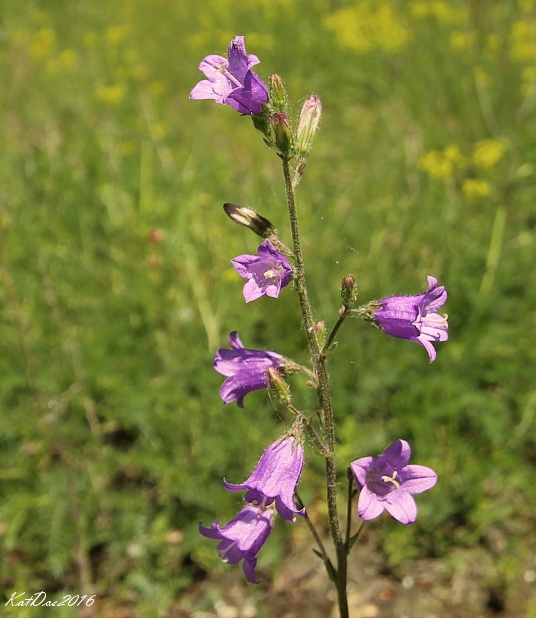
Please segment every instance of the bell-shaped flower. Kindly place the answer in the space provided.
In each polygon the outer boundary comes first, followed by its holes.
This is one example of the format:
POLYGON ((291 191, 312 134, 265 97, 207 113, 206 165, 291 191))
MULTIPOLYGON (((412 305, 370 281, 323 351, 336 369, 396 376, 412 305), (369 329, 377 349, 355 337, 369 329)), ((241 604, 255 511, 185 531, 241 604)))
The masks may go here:
POLYGON ((284 365, 284 357, 272 351, 248 349, 245 348, 240 339, 237 331, 232 331, 229 336, 230 349, 221 348, 217 352, 213 366, 218 372, 227 377, 220 390, 220 395, 225 404, 236 400, 239 407, 244 407, 243 399, 246 394, 252 391, 266 388, 268 384, 266 372, 269 367, 278 369, 284 365))
POLYGON ((431 342, 442 342, 448 340, 448 324, 446 315, 442 316, 436 313, 444 304, 447 299, 447 293, 444 286, 438 286, 435 277, 428 276, 428 290, 420 295, 406 296, 391 296, 372 303, 371 317, 383 332, 393 337, 402 338, 417 342, 424 346, 429 356, 430 362, 435 360, 437 354, 431 342))
POLYGON ((417 507, 412 495, 420 493, 433 487, 437 480, 437 475, 434 470, 425 466, 417 465, 408 465, 411 454, 411 448, 406 441, 399 439, 394 442, 378 457, 364 457, 351 463, 351 468, 361 489, 358 501, 358 515, 365 520, 375 519, 386 509, 395 519, 404 524, 411 524, 416 520, 417 512, 417 507))
POLYGON ((272 529, 275 512, 273 508, 266 509, 253 506, 246 506, 227 524, 220 527, 219 522, 212 523, 209 528, 199 525, 199 532, 205 537, 220 541, 217 547, 217 551, 223 561, 233 565, 243 561, 243 569, 246 579, 252 583, 257 583, 255 569, 257 562, 257 554, 268 537, 272 529))
POLYGON ((304 458, 304 451, 299 437, 287 435, 268 446, 261 457, 256 467, 248 479, 241 484, 231 484, 224 479, 224 485, 231 492, 246 491, 245 501, 258 506, 267 506, 275 502, 275 507, 279 515, 284 519, 290 521, 295 521, 295 515, 305 515, 305 508, 298 509, 294 497, 297 485, 302 471, 304 458))
POLYGON ((257 256, 248 254, 241 255, 231 260, 233 267, 241 277, 248 279, 243 289, 243 293, 246 303, 257 299, 265 294, 270 297, 277 298, 282 287, 288 285, 293 273, 293 269, 285 256, 278 252, 270 241, 266 240, 258 247, 257 256))
POLYGON ((208 78, 199 82, 191 91, 190 98, 195 100, 206 99, 213 99, 217 104, 226 105, 243 114, 258 115, 262 113, 263 104, 267 104, 269 100, 268 90, 265 84, 251 68, 260 62, 257 56, 253 54, 247 54, 244 41, 244 36, 235 36, 228 47, 228 59, 218 55, 210 55, 204 58, 199 66, 200 71, 208 78))

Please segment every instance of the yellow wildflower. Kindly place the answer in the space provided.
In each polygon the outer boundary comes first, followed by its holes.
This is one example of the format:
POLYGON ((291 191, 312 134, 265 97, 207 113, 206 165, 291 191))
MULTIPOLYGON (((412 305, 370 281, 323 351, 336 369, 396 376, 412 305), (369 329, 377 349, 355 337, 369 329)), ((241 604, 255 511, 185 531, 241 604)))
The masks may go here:
POLYGON ((465 51, 469 49, 473 43, 474 37, 473 33, 468 32, 464 31, 451 31, 449 38, 451 48, 456 51, 461 52, 465 51))
POLYGON ((123 101, 126 93, 126 89, 124 85, 120 84, 114 84, 112 85, 104 86, 97 89, 96 92, 97 98, 101 101, 105 103, 113 106, 117 105, 123 101))
POLYGON ((518 0, 518 5, 521 11, 525 13, 536 13, 536 0, 518 0))
POLYGON ((374 49, 379 49, 389 52, 397 52, 405 46, 409 38, 409 29, 402 23, 400 14, 397 14, 392 3, 387 0, 364 0, 358 4, 335 11, 325 19, 325 26, 334 32, 337 42, 341 47, 350 49, 359 53, 365 53, 374 49))
POLYGON ((439 150, 433 150, 421 156, 418 161, 418 168, 426 172, 431 177, 435 179, 445 179, 451 176, 454 170, 454 165, 452 161, 444 157, 443 152, 439 150))
POLYGON ((461 190, 465 197, 472 199, 482 198, 490 196, 492 192, 492 188, 490 184, 484 180, 472 178, 468 178, 463 181, 461 190))
POLYGON ((418 168, 426 172, 431 177, 435 179, 444 179, 449 178, 453 174, 456 167, 461 167, 464 163, 464 158, 458 146, 454 144, 449 144, 442 150, 433 150, 421 156, 418 161, 418 168))
POLYGON ((36 32, 34 39, 29 48, 29 55, 36 59, 44 59, 53 55, 56 43, 56 39, 54 31, 49 28, 45 28, 36 32))
POLYGON ((462 166, 464 163, 464 158, 458 146, 454 144, 450 144, 445 147, 443 151, 443 155, 447 160, 451 161, 454 165, 458 166, 462 166))
POLYGON ((536 56, 536 19, 525 19, 513 22, 509 34, 510 50, 510 54, 513 59, 521 61, 533 61, 536 56))
POLYGON ((485 170, 489 170, 496 166, 503 157, 506 147, 503 141, 492 139, 485 139, 476 143, 473 149, 472 158, 473 163, 478 167, 485 170))
POLYGON ((126 38, 127 32, 127 27, 124 25, 119 25, 108 28, 105 32, 105 39, 108 44, 112 46, 118 45, 120 43, 126 38))

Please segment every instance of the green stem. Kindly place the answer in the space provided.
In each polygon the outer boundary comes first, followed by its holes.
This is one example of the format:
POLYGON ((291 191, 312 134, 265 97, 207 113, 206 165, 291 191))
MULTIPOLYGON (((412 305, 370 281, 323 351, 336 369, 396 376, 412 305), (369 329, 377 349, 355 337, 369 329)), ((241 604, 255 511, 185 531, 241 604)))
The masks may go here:
POLYGON ((304 266, 299 233, 298 218, 289 160, 283 157, 282 161, 295 260, 295 282, 308 343, 309 350, 318 382, 317 395, 323 418, 327 452, 326 459, 326 483, 330 533, 335 549, 337 561, 336 580, 340 618, 349 618, 346 586, 347 578, 347 555, 345 545, 341 534, 337 503, 337 480, 335 460, 335 433, 334 418, 330 394, 328 373, 325 364, 325 356, 321 352, 314 328, 315 324, 308 296, 305 278, 304 266))
POLYGON ((335 325, 329 335, 321 350, 321 355, 325 356, 331 345, 339 329, 342 324, 348 313, 349 309, 348 307, 342 307, 339 313, 339 317, 335 325))

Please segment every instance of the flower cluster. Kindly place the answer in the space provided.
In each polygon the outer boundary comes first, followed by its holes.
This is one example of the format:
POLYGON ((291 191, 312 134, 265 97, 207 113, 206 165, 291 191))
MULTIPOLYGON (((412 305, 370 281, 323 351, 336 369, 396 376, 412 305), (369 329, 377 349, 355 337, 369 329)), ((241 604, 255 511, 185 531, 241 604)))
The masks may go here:
MULTIPOLYGON (((266 448, 254 470, 244 482, 236 484, 223 479, 223 485, 229 492, 244 492, 245 505, 229 523, 222 525, 215 521, 208 528, 200 524, 199 531, 203 536, 218 541, 217 551, 225 562, 233 564, 241 562, 247 581, 256 583, 257 554, 269 536, 277 514, 284 520, 295 523, 296 516, 307 516, 306 511, 295 495, 304 464, 302 425, 307 428, 316 447, 326 458, 333 454, 328 451, 329 441, 319 437, 306 414, 298 411, 292 403, 287 376, 296 371, 305 371, 311 379, 308 385, 321 390, 317 357, 313 372, 270 350, 245 348, 236 331, 229 334, 230 348, 220 348, 215 355, 214 369, 225 377, 220 390, 221 399, 226 404, 234 401, 243 409, 245 396, 252 391, 268 389, 272 399, 295 415, 295 421, 285 434, 266 448)), ((293 179, 286 175, 292 188, 300 180, 320 120, 321 104, 317 94, 310 95, 303 105, 296 132, 292 131, 288 113, 286 92, 280 76, 271 75, 269 90, 251 68, 260 62, 257 56, 246 53, 243 35, 231 40, 227 59, 216 55, 207 56, 198 66, 207 78, 196 85, 189 96, 193 99, 214 99, 217 104, 226 104, 243 114, 253 115, 255 126, 263 131, 265 141, 287 163, 293 158, 297 159, 293 179)), ((360 489, 357 507, 358 516, 364 520, 375 519, 385 510, 402 524, 413 524, 418 514, 413 496, 434 486, 438 475, 429 467, 409 464, 411 449, 405 440, 397 439, 378 457, 367 456, 351 462, 350 468, 360 489)), ((428 289, 421 294, 409 296, 390 296, 354 309, 357 293, 355 276, 349 275, 342 280, 340 320, 323 345, 321 355, 325 355, 344 317, 348 315, 360 315, 371 321, 388 335, 417 342, 425 348, 431 362, 437 358, 433 343, 448 340, 448 318, 437 313, 447 300, 447 292, 434 277, 428 276, 428 289)), ((224 209, 231 220, 249 229, 264 239, 254 255, 245 253, 230 260, 237 273, 246 280, 242 292, 247 304, 265 295, 276 300, 295 276, 299 293, 301 262, 296 243, 292 252, 278 239, 274 226, 265 218, 250 208, 226 202, 224 209)), ((330 564, 328 556, 324 555, 324 563, 330 564)), ((312 323, 309 331, 317 331, 312 323)))
POLYGON ((248 504, 227 524, 221 527, 217 521, 208 528, 200 525, 199 530, 203 536, 220 541, 217 550, 224 561, 234 564, 243 560, 243 568, 246 579, 252 583, 256 583, 255 569, 257 561, 256 555, 268 537, 272 529, 276 511, 283 519, 294 522, 296 515, 304 516, 306 509, 297 507, 294 497, 296 489, 303 468, 304 454, 298 423, 291 432, 273 443, 265 450, 252 474, 242 484, 232 484, 223 479, 224 486, 231 492, 246 491, 245 500, 248 504))

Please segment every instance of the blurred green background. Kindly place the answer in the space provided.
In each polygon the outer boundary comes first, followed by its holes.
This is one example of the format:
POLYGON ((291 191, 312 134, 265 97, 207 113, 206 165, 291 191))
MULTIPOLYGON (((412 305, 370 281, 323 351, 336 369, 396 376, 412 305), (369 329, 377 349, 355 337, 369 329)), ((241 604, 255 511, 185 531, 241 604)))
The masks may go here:
MULTIPOLYGON (((344 325, 330 366, 337 419, 341 476, 351 459, 378 453, 399 436, 412 442, 414 461, 438 470, 439 485, 419 500, 419 520, 408 528, 386 518, 371 525, 391 567, 422 556, 451 561, 457 549, 478 546, 494 556, 493 581, 506 596, 519 594, 519 581, 535 553, 536 461, 535 307, 536 143, 536 1, 356 0, 211 0, 198 4, 167 0, 0 1, 0 37, 0 602, 14 591, 91 591, 150 616, 164 610, 203 573, 231 568, 221 566, 213 543, 197 535, 198 522, 228 521, 240 507, 240 496, 225 491, 220 480, 243 481, 265 447, 285 429, 263 391, 247 395, 245 409, 222 405, 218 392, 223 378, 212 369, 214 354, 236 328, 247 347, 272 349, 299 362, 307 362, 295 295, 288 287, 279 302, 265 297, 247 306, 230 258, 257 250, 258 238, 227 220, 221 206, 228 201, 253 206, 277 225, 283 240, 290 241, 279 161, 247 119, 210 101, 190 101, 187 94, 199 79, 198 62, 209 53, 224 54, 233 35, 246 34, 247 50, 262 59, 257 71, 264 80, 274 71, 284 77, 297 116, 304 97, 316 91, 324 104, 323 120, 298 195, 310 294, 317 317, 332 325, 338 315, 340 278, 354 273, 362 302, 398 293, 415 294, 426 289, 426 275, 434 275, 449 291, 450 341, 438 346, 438 360, 430 366, 424 349, 409 342, 391 339, 357 319, 344 325)), ((320 459, 310 451, 300 491, 321 526, 326 526, 320 459)), ((303 524, 279 525, 260 555, 261 570, 278 569, 291 534, 307 535, 303 524)), ((296 404, 307 409, 314 401, 303 380, 293 378, 296 404)), ((6 615, 38 616, 38 609, 17 609, 6 615)), ((536 606, 527 595, 526 615, 536 615, 536 606)), ((57 616, 74 616, 78 610, 66 608, 57 616)))

